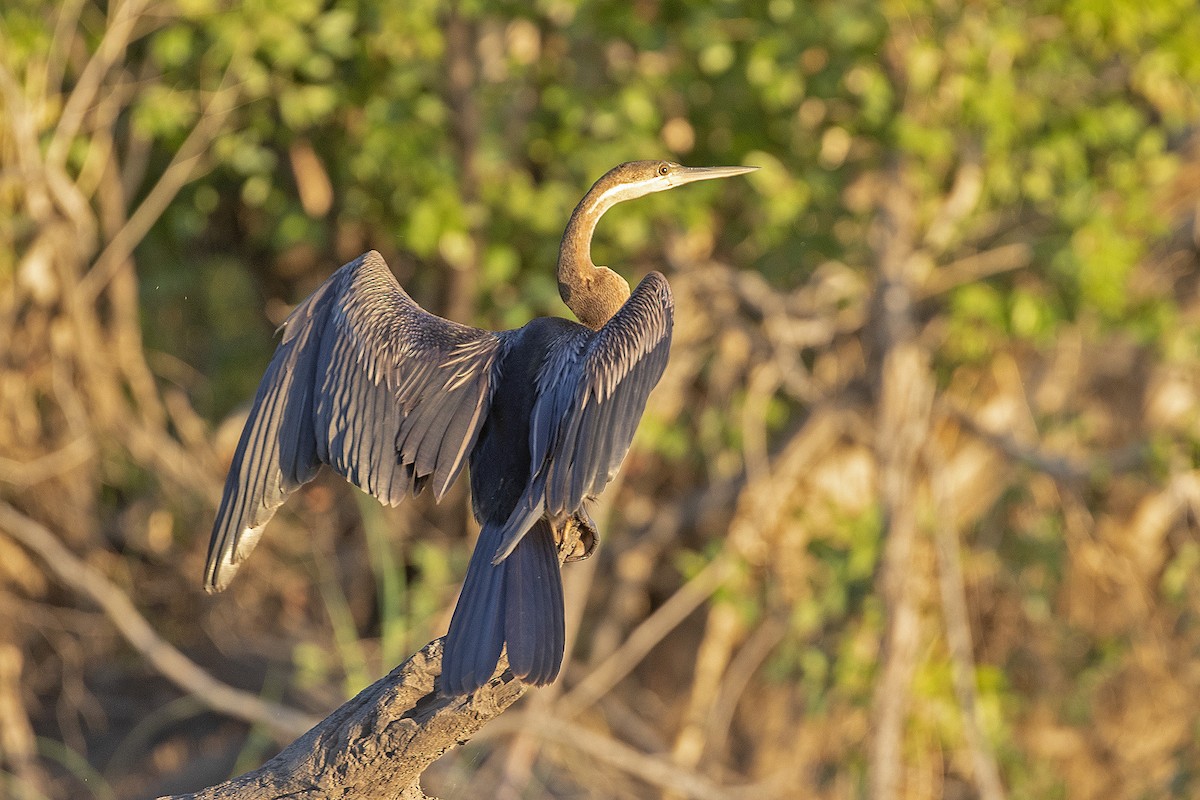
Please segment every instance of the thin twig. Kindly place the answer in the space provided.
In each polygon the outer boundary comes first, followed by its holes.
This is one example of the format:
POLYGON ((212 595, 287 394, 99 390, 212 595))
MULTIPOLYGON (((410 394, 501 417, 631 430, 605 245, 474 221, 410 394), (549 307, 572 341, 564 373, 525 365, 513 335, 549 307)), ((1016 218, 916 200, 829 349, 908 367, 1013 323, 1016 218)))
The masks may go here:
POLYGON ((0 763, 7 765, 23 787, 14 792, 14 800, 29 800, 45 796, 46 781, 37 761, 36 736, 22 698, 21 679, 25 659, 20 648, 11 642, 0 640, 0 763))
POLYGON ((592 705, 634 669, 659 642, 716 591, 733 571, 733 560, 728 552, 724 550, 652 614, 634 629, 622 645, 594 669, 557 703, 557 712, 564 718, 571 718, 592 705))
POLYGON ((318 720, 302 712, 263 700, 257 696, 218 681, 159 636, 124 592, 94 568, 77 557, 49 530, 5 502, 0 501, 0 526, 6 534, 37 554, 64 585, 90 599, 104 611, 118 631, 158 672, 184 691, 194 695, 214 711, 254 724, 262 724, 282 736, 293 737, 311 728, 318 720))
POLYGON ((85 0, 65 0, 59 5, 52 42, 46 55, 44 75, 44 91, 48 94, 53 91, 61 91, 64 75, 69 62, 70 44, 78 30, 78 26, 85 0))
POLYGON ((936 252, 943 252, 952 241, 963 221, 976 209, 985 184, 983 168, 977 147, 968 146, 962 149, 962 161, 957 169, 953 183, 925 234, 924 241, 927 248, 936 252))
POLYGON ((93 453, 93 445, 86 437, 79 437, 61 448, 28 461, 22 461, 0 456, 0 481, 24 489, 67 471, 87 460, 93 453))
POLYGON ((51 168, 61 168, 66 159, 70 144, 82 125, 88 109, 92 104, 109 72, 123 55, 133 38, 133 33, 146 0, 127 0, 112 10, 112 17, 96 50, 81 73, 64 105, 54 132, 46 151, 45 163, 51 168))
POLYGON ((972 757, 975 781, 981 800, 1004 800, 1005 793, 994 754, 980 725, 971 631, 968 617, 958 533, 949 522, 957 517, 952 507, 953 499, 945 484, 944 463, 931 440, 925 449, 924 460, 930 480, 936 513, 934 517, 934 532, 938 556, 938 575, 947 643, 951 658, 952 674, 963 722, 965 738, 972 757))
POLYGON ((984 251, 966 256, 936 270, 919 289, 919 295, 922 300, 930 298, 966 284, 973 283, 1000 274, 1025 268, 1032 262, 1033 254, 1028 244, 1020 242, 1000 246, 984 251))
POLYGON ((23 193, 26 207, 30 216, 37 221, 44 221, 49 215, 52 206, 45 183, 41 178, 41 161, 35 116, 29 108, 20 83, 7 65, 0 61, 0 96, 3 100, 4 114, 0 115, 0 120, 6 121, 17 156, 17 160, 23 180, 23 193))
MULTIPOLYGON (((738 609, 729 603, 716 602, 707 608, 703 634, 696 652, 691 678, 691 688, 671 750, 672 760, 681 767, 694 770, 701 764, 708 730, 706 723, 710 711, 739 640, 743 634, 738 609)), ((674 789, 663 795, 671 800, 679 797, 679 791, 674 789)))
MULTIPOLYGON (((599 563, 598 558, 590 558, 563 571, 564 591, 566 602, 566 643, 561 673, 568 674, 572 660, 572 653, 582 622, 586 599, 599 563)), ((508 746, 499 785, 493 784, 495 800, 522 797, 526 792, 536 761, 541 750, 542 741, 531 734, 522 731, 508 746)), ((607 530, 610 519, 613 498, 618 495, 626 473, 620 471, 591 512, 600 530, 607 530)), ((565 690, 564 681, 559 680, 543 688, 526 701, 526 706, 546 714, 554 707, 565 690)), ((487 778, 487 771, 479 770, 474 783, 487 778)))
POLYGON ((722 786, 689 769, 683 768, 666 759, 640 752, 626 744, 607 735, 563 719, 525 714, 515 714, 497 721, 486 730, 486 738, 523 731, 532 732, 545 740, 576 749, 591 758, 627 773, 649 784, 700 800, 738 800, 742 798, 764 798, 783 795, 796 796, 796 787, 789 784, 791 775, 779 774, 760 782, 741 786, 722 786))
POLYGON ((1139 442, 1098 455, 1091 454, 1078 458, 1062 454, 1049 453, 1034 446, 1023 444, 1010 434, 992 431, 977 420, 971 413, 943 401, 939 406, 939 410, 956 420, 963 430, 973 435, 1011 460, 1020 464, 1024 464, 1059 481, 1074 482, 1088 480, 1100 475, 1139 470, 1146 464, 1150 449, 1148 444, 1139 442))
POLYGON ((158 180, 118 232, 111 238, 96 260, 92 268, 81 280, 77 290, 77 299, 83 303, 91 303, 114 276, 178 193, 192 178, 197 164, 236 106, 235 100, 240 90, 230 82, 238 56, 236 52, 228 64, 218 87, 202 110, 200 118, 187 136, 158 180))
POLYGON ((788 629, 785 616, 777 613, 766 618, 757 626, 731 661, 716 699, 712 703, 708 714, 706 741, 707 752, 724 753, 733 719, 740 700, 754 675, 787 633, 788 629))

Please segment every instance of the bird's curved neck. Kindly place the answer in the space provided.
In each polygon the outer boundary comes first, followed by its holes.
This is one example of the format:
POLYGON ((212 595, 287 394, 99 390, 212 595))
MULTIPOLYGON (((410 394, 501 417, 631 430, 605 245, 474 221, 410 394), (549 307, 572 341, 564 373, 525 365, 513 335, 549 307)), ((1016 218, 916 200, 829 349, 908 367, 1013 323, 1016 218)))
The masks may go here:
POLYGON ((560 248, 557 271, 559 289, 562 299, 582 323, 594 329, 599 329, 624 303, 630 295, 628 282, 607 268, 595 266, 591 259, 590 245, 598 220, 609 208, 629 196, 622 186, 607 184, 602 180, 592 187, 575 209, 567 225, 560 248))

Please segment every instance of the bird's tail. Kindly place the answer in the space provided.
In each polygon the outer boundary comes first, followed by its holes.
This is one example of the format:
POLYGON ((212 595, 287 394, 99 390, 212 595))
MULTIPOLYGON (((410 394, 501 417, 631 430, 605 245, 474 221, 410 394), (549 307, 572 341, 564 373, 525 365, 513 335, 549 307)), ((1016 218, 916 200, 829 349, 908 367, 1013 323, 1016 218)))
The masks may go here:
POLYGON ((492 565, 503 526, 486 524, 480 534, 446 638, 442 663, 441 694, 449 696, 473 692, 491 679, 504 646, 507 642, 509 664, 513 674, 532 684, 546 684, 557 678, 565 647, 565 624, 562 581, 553 531, 548 520, 540 519, 503 562, 492 565))

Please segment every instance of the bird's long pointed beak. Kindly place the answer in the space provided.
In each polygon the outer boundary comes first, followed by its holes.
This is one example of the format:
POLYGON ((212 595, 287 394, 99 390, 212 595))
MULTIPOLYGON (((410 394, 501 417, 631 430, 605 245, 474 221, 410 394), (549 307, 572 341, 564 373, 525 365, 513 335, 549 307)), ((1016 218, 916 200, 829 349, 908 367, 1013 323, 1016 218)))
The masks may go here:
POLYGON ((758 166, 714 166, 712 167, 684 167, 676 172, 672 177, 673 185, 678 186, 697 181, 730 177, 743 174, 757 170, 758 166))

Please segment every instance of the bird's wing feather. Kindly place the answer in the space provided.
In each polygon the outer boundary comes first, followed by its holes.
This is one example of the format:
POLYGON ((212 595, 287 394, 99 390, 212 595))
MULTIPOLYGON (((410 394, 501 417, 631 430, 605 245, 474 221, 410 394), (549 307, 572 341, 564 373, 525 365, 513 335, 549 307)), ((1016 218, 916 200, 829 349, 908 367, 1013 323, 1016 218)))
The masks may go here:
POLYGON ((257 541, 263 527, 290 493, 313 477, 323 462, 381 501, 392 506, 429 483, 439 499, 460 472, 487 412, 492 386, 492 372, 504 337, 439 318, 421 309, 398 284, 380 255, 373 251, 342 267, 290 315, 282 327, 282 340, 262 380, 231 466, 210 544, 204 584, 211 591, 223 588, 257 541))
POLYGON ((651 390, 659 381, 667 363, 673 320, 673 298, 665 276, 653 271, 642 280, 623 306, 599 331, 564 337, 550 354, 539 377, 538 396, 531 421, 530 442, 533 470, 529 487, 506 526, 494 560, 504 560, 541 512, 562 516, 579 508, 585 497, 597 495, 614 476, 628 452, 651 390))

